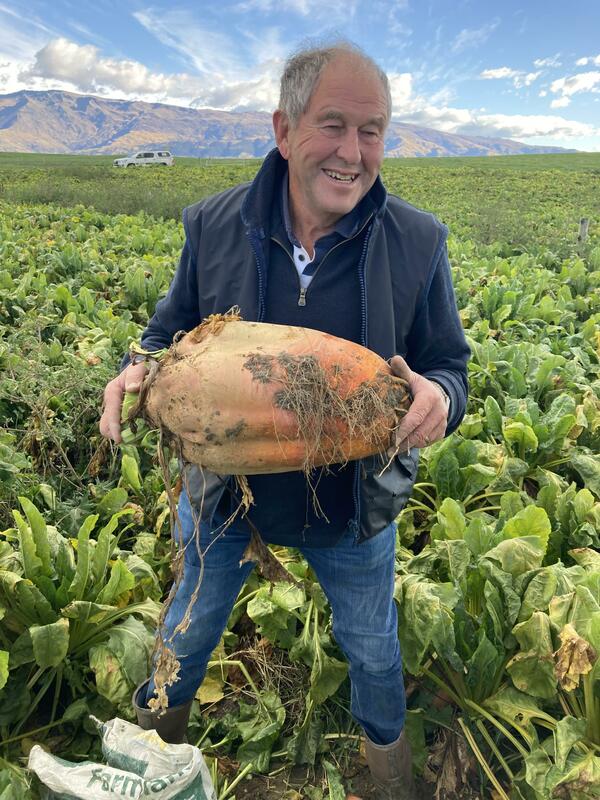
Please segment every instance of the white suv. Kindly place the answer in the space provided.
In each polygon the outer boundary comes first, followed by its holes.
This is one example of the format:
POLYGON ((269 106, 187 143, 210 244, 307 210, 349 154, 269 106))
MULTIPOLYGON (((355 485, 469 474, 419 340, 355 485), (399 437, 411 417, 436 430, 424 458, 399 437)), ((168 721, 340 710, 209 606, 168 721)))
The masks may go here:
POLYGON ((140 166, 159 165, 172 166, 175 160, 169 151, 141 151, 133 155, 123 158, 113 160, 113 166, 121 167, 140 166))

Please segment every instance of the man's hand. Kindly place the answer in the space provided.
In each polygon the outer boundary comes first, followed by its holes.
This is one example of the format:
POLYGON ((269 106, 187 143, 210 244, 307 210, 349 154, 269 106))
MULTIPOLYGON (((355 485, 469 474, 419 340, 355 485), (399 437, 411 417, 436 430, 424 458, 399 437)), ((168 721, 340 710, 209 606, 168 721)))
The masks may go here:
POLYGON ((121 442, 121 408, 125 392, 139 392, 147 370, 145 363, 138 364, 131 364, 115 378, 107 384, 104 394, 103 412, 100 421, 100 430, 101 434, 117 443, 121 442))
POLYGON ((443 438, 446 430, 448 409, 442 393, 434 383, 423 376, 411 370, 405 360, 399 356, 395 356, 389 361, 393 374, 407 381, 413 400, 411 407, 401 421, 396 433, 396 452, 403 452, 413 447, 423 448, 443 438))

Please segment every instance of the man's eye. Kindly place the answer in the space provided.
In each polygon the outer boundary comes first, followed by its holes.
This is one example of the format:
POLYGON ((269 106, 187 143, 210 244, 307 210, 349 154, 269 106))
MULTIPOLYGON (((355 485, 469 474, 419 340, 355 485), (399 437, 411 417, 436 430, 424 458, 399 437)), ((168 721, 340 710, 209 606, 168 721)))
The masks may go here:
POLYGON ((380 135, 379 131, 373 130, 363 130, 362 129, 361 134, 365 139, 374 141, 378 139, 380 135))
POLYGON ((320 126, 321 133, 326 136, 331 138, 340 136, 343 130, 343 126, 339 124, 333 123, 326 123, 320 126))

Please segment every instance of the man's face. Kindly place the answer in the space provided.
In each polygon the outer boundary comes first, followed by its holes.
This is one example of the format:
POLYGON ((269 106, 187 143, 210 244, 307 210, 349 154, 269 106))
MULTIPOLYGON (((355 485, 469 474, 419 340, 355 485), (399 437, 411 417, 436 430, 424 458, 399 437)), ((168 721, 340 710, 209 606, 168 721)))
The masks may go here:
POLYGON ((281 155, 288 160, 291 202, 295 224, 323 227, 327 227, 354 208, 370 189, 377 178, 383 158, 383 136, 387 120, 388 109, 384 90, 376 74, 355 58, 340 56, 325 67, 305 113, 299 119, 296 127, 290 127, 287 117, 280 111, 274 113, 274 124, 276 139, 281 155))

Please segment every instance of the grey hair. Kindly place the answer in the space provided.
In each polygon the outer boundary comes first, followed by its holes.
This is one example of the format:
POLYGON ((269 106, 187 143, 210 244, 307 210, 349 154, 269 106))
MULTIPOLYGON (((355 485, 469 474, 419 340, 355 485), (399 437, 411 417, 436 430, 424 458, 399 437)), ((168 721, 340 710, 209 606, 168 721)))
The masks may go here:
POLYGON ((386 122, 390 122, 392 109, 391 90, 386 73, 360 48, 350 41, 338 39, 326 46, 303 46, 289 57, 285 64, 280 84, 279 110, 285 113, 291 125, 295 127, 301 116, 306 110, 325 66, 339 56, 350 56, 375 73, 380 81, 386 97, 388 113, 386 122))

